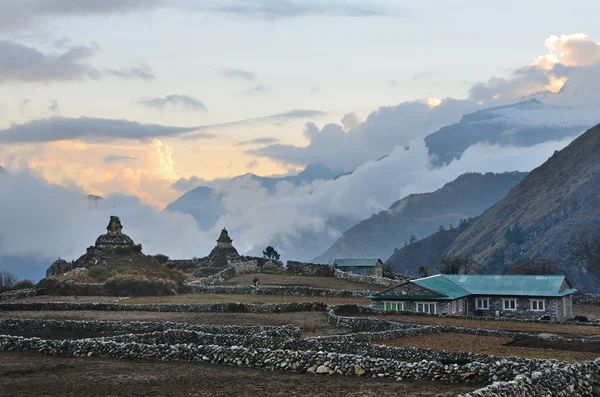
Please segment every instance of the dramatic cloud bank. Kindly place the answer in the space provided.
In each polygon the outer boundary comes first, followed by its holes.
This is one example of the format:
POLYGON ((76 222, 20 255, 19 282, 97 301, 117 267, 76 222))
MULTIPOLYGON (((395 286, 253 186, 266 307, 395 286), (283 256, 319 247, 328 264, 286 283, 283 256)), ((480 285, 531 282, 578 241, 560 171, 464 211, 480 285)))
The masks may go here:
POLYGON ((320 129, 313 123, 308 123, 303 134, 311 141, 307 147, 299 147, 291 145, 277 144, 249 151, 250 154, 268 157, 282 162, 303 165, 320 162, 333 169, 350 171, 367 161, 389 154, 391 148, 398 145, 407 146, 413 138, 424 137, 442 127, 459 121, 462 115, 475 111, 480 107, 471 100, 444 99, 435 108, 423 102, 407 102, 394 106, 380 108, 369 116, 362 124, 353 113, 345 115, 342 122, 349 131, 345 131, 341 124, 328 124, 320 129))

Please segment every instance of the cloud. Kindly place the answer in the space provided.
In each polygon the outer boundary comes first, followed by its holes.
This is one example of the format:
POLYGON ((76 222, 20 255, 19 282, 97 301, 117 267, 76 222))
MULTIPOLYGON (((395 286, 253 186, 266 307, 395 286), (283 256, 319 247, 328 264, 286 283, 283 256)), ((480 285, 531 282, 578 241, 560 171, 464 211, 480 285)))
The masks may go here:
POLYGON ((106 164, 110 164, 118 162, 130 161, 137 160, 137 156, 126 156, 114 155, 112 156, 105 156, 104 159, 104 163, 106 164))
POLYGON ((142 80, 147 81, 153 80, 155 77, 152 69, 149 65, 142 64, 133 67, 117 69, 106 69, 105 72, 106 74, 118 77, 127 80, 134 79, 138 79, 142 80))
POLYGON ((162 0, 96 0, 74 1, 44 0, 3 0, 0 6, 0 31, 18 31, 38 27, 38 24, 53 17, 68 17, 77 16, 81 17, 99 15, 108 15, 114 13, 122 13, 135 11, 141 9, 151 9, 166 2, 162 0))
POLYGON ((67 140, 79 140, 87 142, 95 142, 116 139, 126 139, 137 140, 158 137, 176 136, 185 139, 208 138, 214 138, 215 134, 208 131, 217 129, 265 123, 283 123, 294 120, 317 117, 327 114, 321 111, 302 109, 297 109, 266 116, 223 123, 191 127, 181 127, 152 124, 144 124, 133 121, 85 117, 75 118, 56 117, 31 121, 21 124, 14 124, 0 131, 0 143, 25 143, 48 142, 67 140))
POLYGON ((307 147, 299 147, 291 145, 276 144, 247 151, 252 155, 268 157, 279 162, 305 165, 320 162, 332 169, 343 171, 351 171, 361 164, 388 154, 395 145, 406 146, 416 137, 423 137, 446 125, 458 122, 464 114, 477 110, 478 106, 473 101, 465 100, 445 99, 437 106, 432 108, 423 102, 405 102, 395 106, 382 107, 368 116, 367 120, 347 132, 339 124, 327 124, 321 130, 313 123, 308 123, 303 134, 311 141, 307 147))
POLYGON ((287 259, 309 259, 321 253, 307 250, 299 254, 296 243, 305 236, 317 236, 332 243, 344 230, 332 226, 331 219, 345 219, 353 224, 389 207, 392 203, 410 194, 434 191, 466 172, 483 172, 528 171, 540 165, 557 150, 566 146, 571 139, 548 142, 530 147, 519 147, 479 144, 473 146, 466 150, 461 159, 441 167, 433 167, 425 142, 419 137, 408 143, 409 148, 396 147, 388 156, 378 161, 370 161, 360 166, 351 174, 329 181, 318 181, 308 185, 294 186, 281 181, 271 195, 254 180, 241 178, 215 186, 216 193, 222 196, 221 203, 224 214, 217 224, 226 224, 236 242, 236 247, 242 252, 275 243, 279 252, 287 259), (296 252, 298 256, 290 257, 288 252, 296 252))
POLYGON ((114 76, 124 79, 140 79, 146 81, 154 79, 154 75, 151 68, 144 64, 128 68, 99 70, 89 65, 88 60, 97 52, 97 47, 74 46, 63 52, 58 54, 51 53, 45 54, 34 48, 6 40, 0 40, 0 83, 7 82, 60 82, 90 79, 97 80, 107 76, 114 76))
POLYGON ((368 17, 383 16, 409 17, 413 14, 409 9, 401 7, 386 8, 379 5, 366 2, 354 3, 336 0, 325 2, 320 2, 313 0, 308 0, 300 2, 287 0, 251 0, 242 3, 232 0, 227 1, 206 1, 202 4, 194 7, 199 10, 253 19, 258 18, 269 20, 286 19, 313 16, 348 17, 368 17))
POLYGON ((272 144, 280 141, 276 138, 270 137, 260 137, 254 139, 243 141, 237 143, 236 146, 240 146, 259 145, 272 144))
POLYGON ((141 105, 153 108, 164 109, 169 105, 174 106, 178 106, 190 110, 207 111, 206 106, 199 100, 189 95, 168 95, 164 97, 145 98, 139 101, 141 105))
POLYGON ((222 69, 217 72, 222 76, 227 79, 240 79, 252 82, 256 81, 257 75, 253 72, 245 70, 237 69, 222 69))
POLYGON ((66 140, 79 140, 87 142, 95 142, 110 139, 129 139, 138 140, 156 137, 177 136, 192 136, 196 138, 211 138, 215 135, 199 131, 199 127, 178 127, 153 124, 144 124, 132 121, 84 117, 76 118, 53 117, 51 118, 32 121, 22 124, 14 124, 4 130, 0 130, 0 143, 24 143, 47 142, 66 140))
POLYGON ((48 183, 29 170, 18 171, 9 169, 4 175, 0 176, 0 218, 12 227, 0 229, 0 252, 5 256, 36 258, 42 265, 33 269, 27 269, 27 275, 22 268, 6 269, 18 273, 21 277, 42 278, 48 265, 58 257, 74 259, 85 253, 86 247, 92 245, 97 237, 106 232, 106 226, 114 207, 124 226, 124 233, 128 234, 136 243, 141 243, 145 254, 163 253, 175 258, 187 258, 205 255, 214 244, 214 235, 209 237, 200 231, 194 219, 190 216, 165 212, 160 212, 155 208, 141 203, 138 198, 124 195, 111 195, 91 206, 85 195, 85 191, 73 186, 67 187, 48 183))
POLYGON ((351 112, 346 114, 345 114, 341 121, 341 123, 345 131, 348 131, 356 127, 361 124, 361 120, 358 117, 355 112, 351 112))
MULTIPOLYGON (((469 90, 470 98, 475 101, 482 102, 496 101, 507 103, 516 99, 541 92, 558 93, 564 88, 570 85, 577 87, 584 79, 579 77, 580 73, 585 79, 585 85, 589 88, 598 89, 598 80, 590 77, 589 71, 600 67, 600 43, 593 41, 583 34, 571 34, 573 35, 550 36, 545 43, 548 53, 539 57, 532 63, 515 70, 507 77, 492 77, 488 81, 475 84, 469 90)), ((567 96, 563 94, 562 98, 551 99, 551 101, 564 101, 567 96)))
POLYGON ((194 175, 189 178, 180 178, 170 186, 176 190, 182 192, 187 192, 199 186, 206 185, 209 183, 205 180, 194 175))
POLYGON ((248 96, 252 96, 266 94, 273 92, 270 86, 266 84, 261 84, 244 91, 243 94, 244 95, 248 96))
POLYGON ((38 82, 80 80, 86 78, 99 79, 101 75, 99 71, 87 65, 86 61, 94 54, 95 50, 89 47, 79 46, 73 47, 61 54, 44 54, 35 49, 3 39, 0 43, 0 63, 0 83, 9 81, 38 82))

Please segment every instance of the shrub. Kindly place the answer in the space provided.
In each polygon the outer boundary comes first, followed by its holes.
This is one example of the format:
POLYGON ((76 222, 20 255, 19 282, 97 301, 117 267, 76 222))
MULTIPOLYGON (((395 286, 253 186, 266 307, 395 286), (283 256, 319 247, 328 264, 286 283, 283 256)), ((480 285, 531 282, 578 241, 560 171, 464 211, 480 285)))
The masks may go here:
POLYGON ((159 264, 164 264, 169 261, 170 258, 166 255, 162 254, 157 254, 152 256, 155 260, 156 259, 159 264))
POLYGON ((94 266, 90 266, 87 270, 88 275, 95 281, 104 282, 115 275, 115 271, 105 266, 99 265, 94 266))
POLYGON ((118 296, 143 296, 166 295, 175 295, 178 288, 177 283, 173 281, 160 278, 161 279, 149 279, 124 275, 118 275, 108 279, 105 283, 105 288, 110 294, 118 296))
POLYGON ((22 280, 15 284, 13 288, 11 289, 25 289, 32 288, 36 285, 30 280, 24 279, 26 280, 22 280))

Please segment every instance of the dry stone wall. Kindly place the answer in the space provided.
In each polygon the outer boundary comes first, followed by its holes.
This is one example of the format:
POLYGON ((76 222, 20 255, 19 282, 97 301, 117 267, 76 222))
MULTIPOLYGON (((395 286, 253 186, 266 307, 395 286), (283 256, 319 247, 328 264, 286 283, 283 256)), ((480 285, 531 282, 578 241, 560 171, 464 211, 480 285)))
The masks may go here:
POLYGON ((405 280, 399 279, 401 280, 368 275, 359 275, 335 269, 334 272, 334 277, 342 279, 349 281, 367 284, 371 284, 386 287, 393 287, 401 284, 405 282, 405 280))
POLYGON ((317 288, 305 286, 262 286, 258 287, 250 286, 218 286, 212 285, 206 286, 193 283, 188 283, 184 285, 183 292, 190 293, 225 294, 242 294, 265 295, 281 295, 298 296, 321 297, 364 297, 374 293, 376 291, 362 290, 341 290, 322 288, 317 288))
POLYGON ((336 269, 333 265, 327 264, 320 264, 305 262, 287 261, 286 266, 287 270, 296 275, 306 276, 327 277, 333 277, 336 269))

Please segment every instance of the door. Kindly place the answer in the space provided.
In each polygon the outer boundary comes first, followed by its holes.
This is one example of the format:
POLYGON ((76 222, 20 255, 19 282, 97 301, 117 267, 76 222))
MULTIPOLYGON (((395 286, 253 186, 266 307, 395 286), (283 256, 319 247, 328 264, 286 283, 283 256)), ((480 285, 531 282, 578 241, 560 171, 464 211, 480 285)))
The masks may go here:
POLYGON ((364 267, 358 267, 358 274, 360 275, 364 275, 365 270, 364 267))

